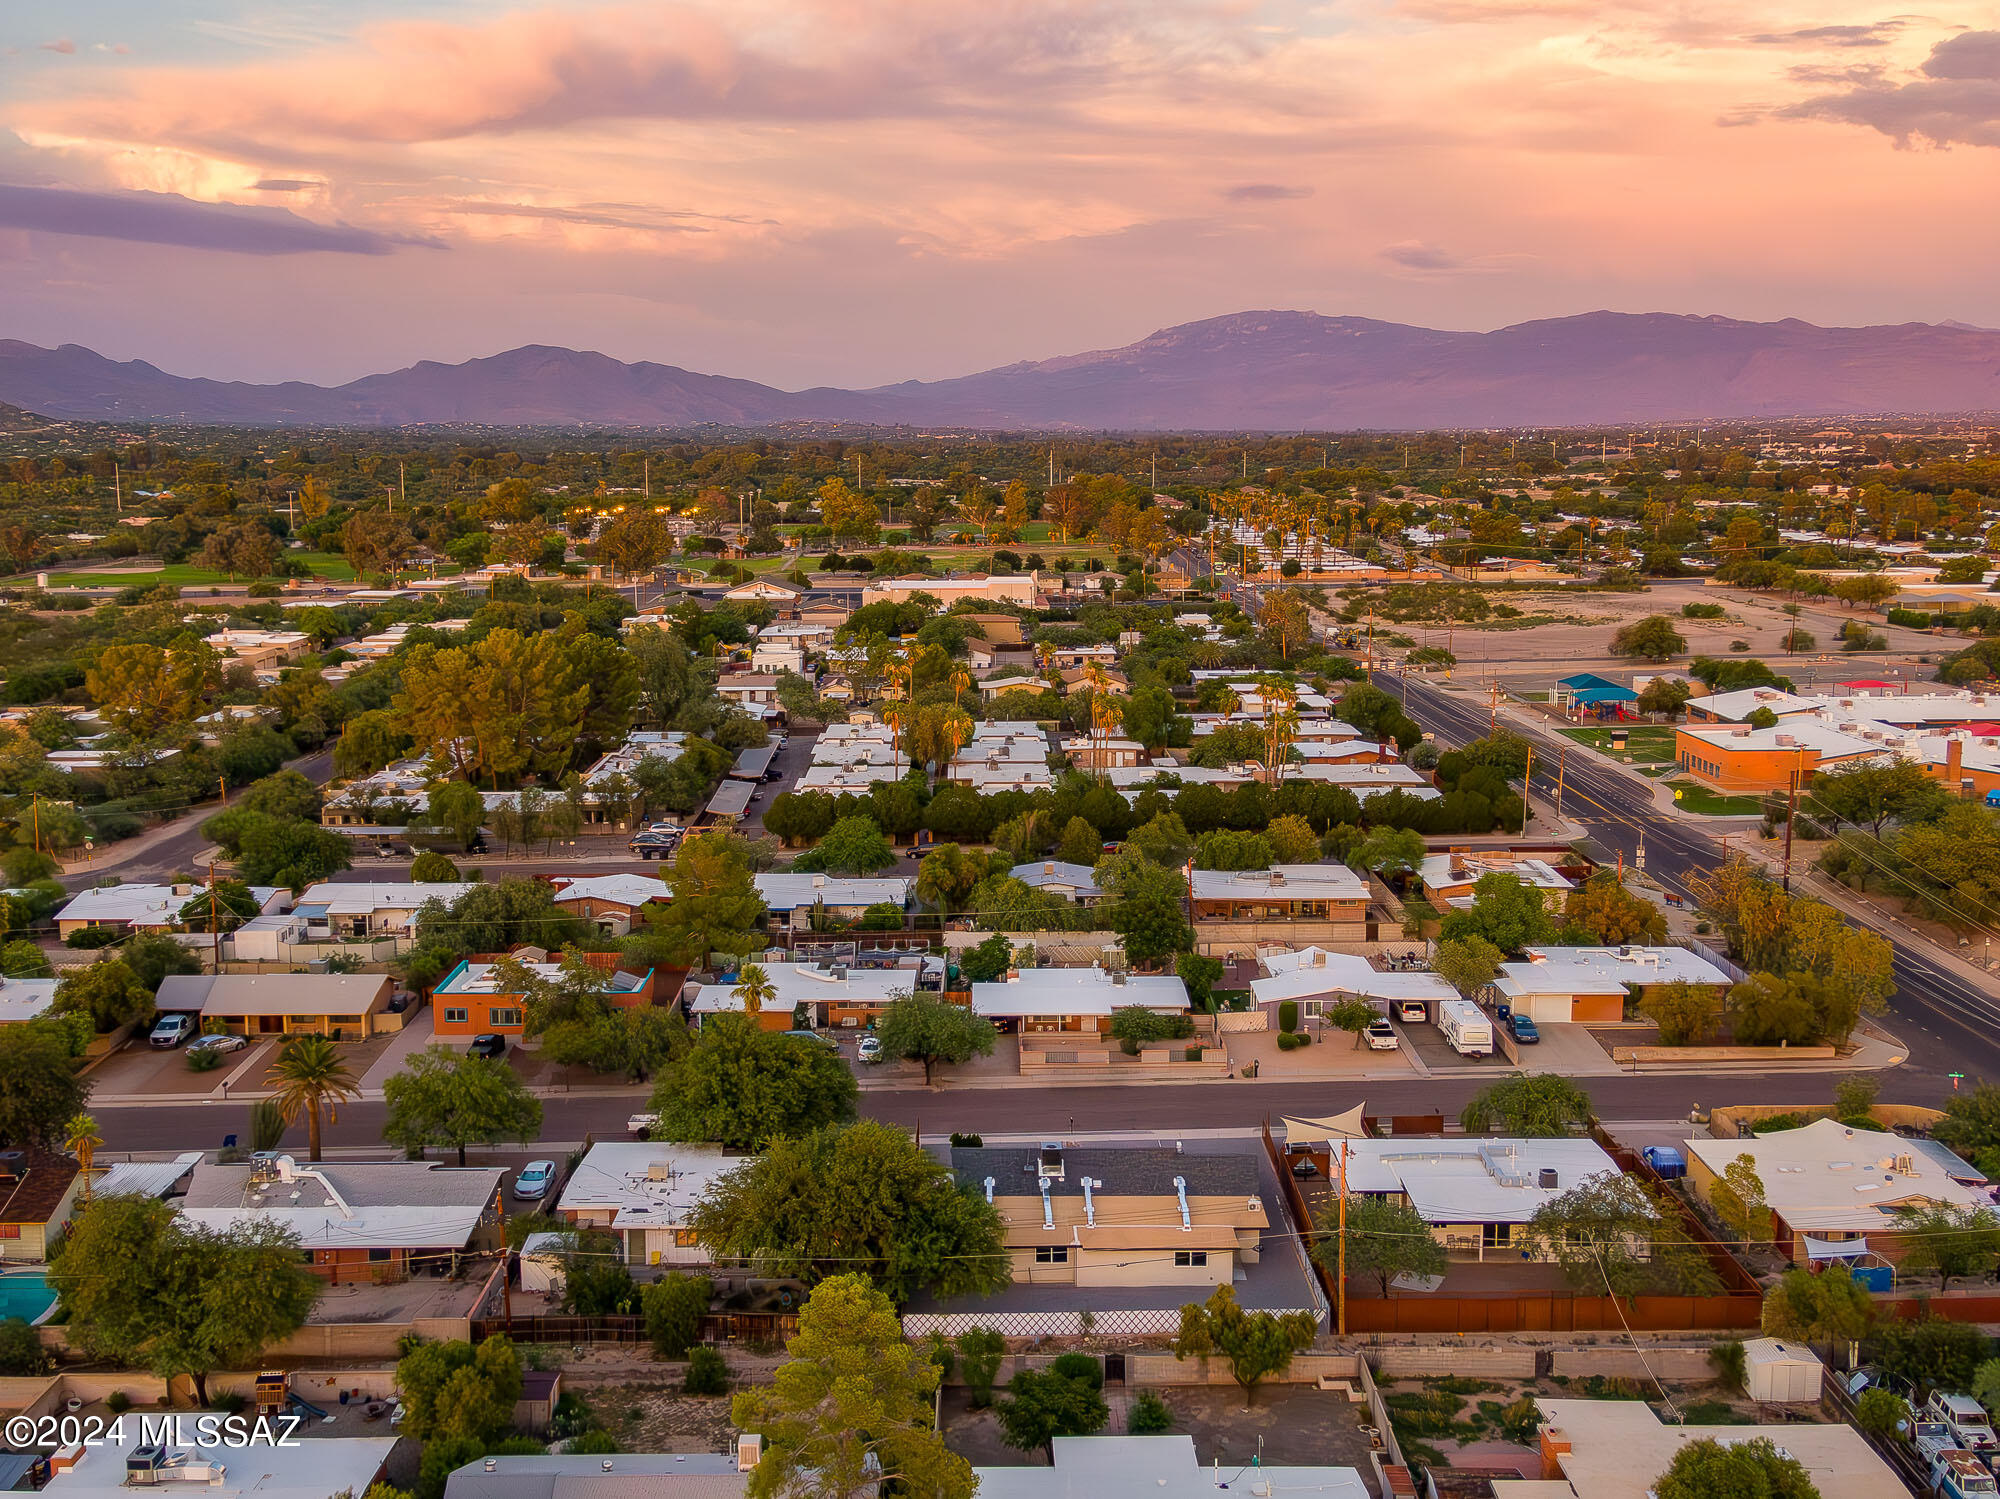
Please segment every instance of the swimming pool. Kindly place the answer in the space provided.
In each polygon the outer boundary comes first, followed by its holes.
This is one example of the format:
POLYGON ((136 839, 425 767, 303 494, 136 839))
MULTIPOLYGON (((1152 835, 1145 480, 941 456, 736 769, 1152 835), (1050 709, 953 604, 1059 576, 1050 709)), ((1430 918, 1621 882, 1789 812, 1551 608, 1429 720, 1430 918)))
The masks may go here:
POLYGON ((38 1268, 0 1273, 0 1320, 18 1317, 32 1324, 42 1321, 53 1311, 57 1298, 55 1292, 48 1287, 44 1270, 38 1268))

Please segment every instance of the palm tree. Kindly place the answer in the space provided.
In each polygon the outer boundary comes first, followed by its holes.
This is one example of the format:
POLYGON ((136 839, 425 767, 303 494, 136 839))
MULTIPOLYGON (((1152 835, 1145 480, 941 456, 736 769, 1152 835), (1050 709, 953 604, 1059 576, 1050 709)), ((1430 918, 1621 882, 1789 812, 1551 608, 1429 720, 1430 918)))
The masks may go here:
POLYGON ((743 966, 739 975, 739 981, 732 993, 742 1004, 746 1015, 752 1017, 760 1015, 764 1005, 777 997, 777 987, 761 965, 750 963, 743 966))
POLYGON ((92 1163, 95 1145, 102 1143, 94 1118, 88 1114, 80 1113, 67 1122, 65 1145, 77 1161, 83 1181, 82 1192, 84 1200, 88 1202, 90 1195, 92 1163))
POLYGON ((358 1083, 329 1038, 302 1034, 287 1041, 267 1074, 266 1082, 276 1087, 275 1101, 288 1127, 303 1114, 308 1124, 309 1159, 316 1162, 322 1158, 321 1111, 325 1105, 330 1121, 336 1123, 338 1101, 360 1097, 358 1083))

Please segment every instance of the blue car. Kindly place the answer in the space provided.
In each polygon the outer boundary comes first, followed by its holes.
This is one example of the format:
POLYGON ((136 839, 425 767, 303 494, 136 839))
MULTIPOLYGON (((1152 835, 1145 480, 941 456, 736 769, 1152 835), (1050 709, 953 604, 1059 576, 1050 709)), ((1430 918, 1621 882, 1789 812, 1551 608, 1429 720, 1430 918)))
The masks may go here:
POLYGON ((1525 1015, 1514 1013, 1509 1016, 1507 1022, 1510 1032, 1517 1044, 1534 1044, 1539 1042, 1539 1032, 1534 1022, 1525 1015))

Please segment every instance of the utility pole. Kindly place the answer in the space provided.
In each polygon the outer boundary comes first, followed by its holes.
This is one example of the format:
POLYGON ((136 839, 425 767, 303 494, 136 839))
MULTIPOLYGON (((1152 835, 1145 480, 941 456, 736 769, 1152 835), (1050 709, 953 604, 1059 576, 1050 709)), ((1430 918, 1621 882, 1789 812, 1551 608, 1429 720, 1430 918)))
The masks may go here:
POLYGON ((117 513, 122 514, 122 478, 119 463, 114 459, 114 493, 115 505, 117 513))
MULTIPOLYGON (((1795 823, 1802 766, 1793 770, 1790 777, 1790 785, 1783 857, 1783 875, 1782 888, 1788 895, 1790 890, 1793 832, 1795 823)), ((1802 750, 1799 755, 1803 760, 1802 750)))
POLYGON ((405 462, 399 461, 399 473, 398 490, 407 505, 406 470, 405 462))
POLYGON ((1344 1137, 1340 1142, 1339 1175, 1338 1235, 1339 1243, 1337 1285, 1337 1334, 1343 1338, 1347 1335, 1347 1326, 1345 1270, 1347 1233, 1347 1166, 1348 1142, 1344 1137))
POLYGON ((1522 836, 1526 836, 1531 815, 1531 804, 1530 800, 1533 762, 1532 745, 1527 750, 1526 764, 1524 770, 1524 786, 1523 797, 1524 807, 1522 827, 1522 836))
POLYGON ((1489 685, 1489 735, 1497 729, 1497 706, 1499 693, 1496 679, 1489 685))
POLYGON ((1559 761, 1554 808, 1556 818, 1560 820, 1562 813, 1562 805, 1564 785, 1564 775, 1566 768, 1566 748, 1559 751, 1559 761))
POLYGON ((39 840, 39 794, 33 797, 32 807, 33 839, 34 848, 37 853, 41 852, 39 840))
POLYGON ((650 460, 649 455, 642 455, 642 497, 650 501, 650 460))
POLYGON ((221 971, 220 966, 220 936, 215 881, 214 864, 211 859, 208 866, 208 888, 210 899, 210 922, 212 945, 212 957, 211 972, 219 975, 221 971))

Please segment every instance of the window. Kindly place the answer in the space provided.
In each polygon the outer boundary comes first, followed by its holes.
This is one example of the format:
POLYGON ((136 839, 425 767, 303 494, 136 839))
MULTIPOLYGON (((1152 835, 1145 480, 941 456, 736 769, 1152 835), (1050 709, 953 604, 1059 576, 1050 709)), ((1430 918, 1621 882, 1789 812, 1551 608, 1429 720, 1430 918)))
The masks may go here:
POLYGON ((1481 1228, 1481 1237, 1482 1249, 1505 1249, 1511 1247, 1512 1241, 1513 1223, 1484 1223, 1481 1228))
POLYGON ((696 1247, 698 1242, 696 1231, 690 1228, 676 1228, 674 1232, 674 1244, 676 1248, 687 1248, 696 1247))
POLYGON ((290 1015, 288 1019, 288 1024, 291 1028, 305 1030, 318 1030, 322 1017, 314 1015, 290 1015))
POLYGON ((1183 1250, 1174 1252, 1174 1263, 1176 1267, 1205 1267, 1208 1262, 1208 1251, 1193 1251, 1183 1250))
POLYGON ((448 1024, 465 1024, 469 1018, 467 1009, 460 1007, 447 1007, 442 1010, 442 1020, 448 1024))
POLYGON ((522 1010, 514 1007, 493 1007, 489 1009, 490 1023, 496 1026, 520 1026, 522 1022, 522 1010))
POLYGON ((0 1239, 17 1240, 21 1237, 21 1225, 17 1223, 5 1223, 0 1225, 0 1239))
POLYGON ((1035 1250, 1035 1263, 1040 1264, 1067 1264, 1069 1257, 1069 1246, 1037 1246, 1035 1250))
POLYGON ((393 1250, 386 1248, 368 1248, 367 1253, 368 1262, 379 1263, 389 1262, 393 1257, 393 1250))

